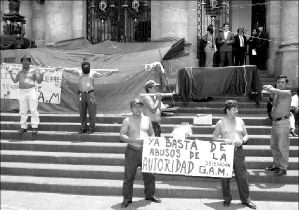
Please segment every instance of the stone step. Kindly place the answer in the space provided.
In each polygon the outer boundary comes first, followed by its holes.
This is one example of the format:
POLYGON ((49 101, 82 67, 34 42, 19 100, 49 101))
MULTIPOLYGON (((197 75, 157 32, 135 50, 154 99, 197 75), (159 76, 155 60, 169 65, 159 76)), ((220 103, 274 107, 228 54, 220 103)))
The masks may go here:
MULTIPOLYGON (((94 142, 79 142, 73 143, 75 142, 61 141, 45 141, 41 140, 27 141, 21 141, 23 142, 17 141, 7 140, 1 139, 1 150, 13 150, 34 151, 57 152, 62 152, 95 153, 112 153, 123 154, 125 153, 125 149, 127 145, 126 143, 94 142)), ((246 156, 262 156, 260 157, 272 156, 271 150, 269 145, 244 145, 243 148, 246 156)), ((299 146, 290 146, 289 153, 290 157, 299 157, 299 146)))
MULTIPOLYGON (((173 105, 177 107, 181 107, 200 108, 215 108, 222 109, 224 106, 225 101, 212 101, 208 102, 190 102, 186 103, 182 102, 174 102, 174 104, 173 105), (220 107, 222 108, 219 108, 220 107)), ((266 102, 261 102, 259 106, 255 105, 257 104, 253 102, 238 102, 239 110, 241 110, 246 108, 247 109, 251 108, 252 109, 261 109, 266 110, 266 102)), ((178 112, 180 111, 179 109, 178 112)))
MULTIPOLYGON (((49 122, 41 122, 39 125, 39 130, 46 131, 79 131, 80 129, 80 123, 73 123, 49 122)), ((121 124, 101 124, 97 123, 95 128, 97 132, 120 132, 121 124)), ((264 135, 267 135, 271 133, 271 127, 269 126, 246 126, 248 133, 264 135)), ((191 125, 193 134, 212 134, 214 130, 215 126, 215 125, 210 126, 206 125, 200 126, 191 125)), ((20 126, 15 122, 2 121, 1 124, 1 130, 18 130, 20 126)), ((162 133, 171 133, 176 126, 179 126, 176 124, 162 124, 161 127, 162 133)))
MULTIPOLYGON (((14 141, 42 140, 51 141, 69 141, 74 143, 83 142, 120 142, 119 133, 97 132, 89 135, 87 134, 78 134, 77 132, 55 131, 39 131, 38 135, 32 135, 30 131, 22 135, 18 135, 17 130, 1 130, 1 139, 8 139, 14 141)), ((250 140, 248 144, 253 145, 270 145, 270 135, 250 135, 249 133, 250 140)), ((210 140, 212 135, 211 133, 207 134, 194 134, 189 137, 191 139, 210 140)), ((299 145, 298 137, 290 137, 290 144, 295 146, 299 145)), ((171 133, 162 133, 162 136, 171 136, 171 133)))
MULTIPOLYGON (((1 162, 26 162, 41 163, 64 164, 92 165, 124 165, 124 154, 110 153, 87 153, 65 152, 56 152, 34 151, 29 151, 7 150, 1 150, 1 162)), ((247 167, 250 169, 263 169, 268 166, 272 164, 273 158, 271 157, 247 156, 245 158, 247 167)), ((291 170, 299 168, 298 163, 298 158, 294 157, 289 157, 289 169, 291 170)))
MULTIPOLYGON (((93 195, 121 195, 122 191, 122 180, 100 179, 65 178, 49 177, 21 176, 15 176, 1 175, 1 189, 4 190, 32 191, 76 194, 93 195)), ((221 185, 219 182, 205 182, 183 181, 156 181, 156 193, 162 198, 172 197, 173 198, 222 198, 221 185)), ((290 201, 298 201, 298 185, 294 184, 267 183, 265 184, 254 183, 250 185, 250 194, 252 199, 257 201, 261 200, 290 201)), ((134 186, 134 196, 138 196, 143 195, 144 187, 143 182, 135 179, 134 186)), ((235 182, 231 182, 231 191, 234 198, 238 197, 238 190, 235 182)))
MULTIPOLYGON (((40 122, 64 122, 79 123, 80 121, 79 115, 75 114, 71 115, 65 115, 58 114, 54 115, 40 115, 40 122)), ((164 124, 181 124, 181 122, 189 122, 191 125, 193 122, 193 118, 197 115, 190 113, 183 114, 175 113, 175 115, 169 116, 163 116, 161 123, 164 124)), ((267 118, 266 113, 258 116, 256 115, 239 115, 244 121, 245 125, 271 125, 271 121, 267 118)), ((127 115, 121 116, 105 116, 97 115, 96 120, 97 123, 108 124, 121 124, 127 115)), ((9 121, 18 122, 20 117, 17 115, 5 114, 7 115, 1 115, 1 122, 9 121)), ((220 119, 224 117, 224 114, 213 114, 212 116, 213 120, 214 125, 220 119)), ((27 120, 30 122, 30 119, 27 120)))
MULTIPOLYGON (((186 113, 203 114, 223 114, 223 108, 217 108, 199 107, 194 107, 196 108, 190 107, 180 107, 180 109, 176 111, 182 113, 186 113)), ((261 109, 241 108, 243 109, 239 109, 238 112, 240 114, 267 114, 266 109, 261 109)))
MULTIPOLYGON (((96 165, 81 165, 59 164, 49 164, 13 162, 1 162, 1 174, 4 175, 32 176, 43 177, 59 177, 72 178, 95 179, 115 179, 122 180, 124 175, 124 166, 96 165)), ((274 183, 293 184, 298 183, 298 170, 288 170, 286 175, 279 177, 273 176, 272 172, 265 171, 264 169, 248 169, 249 182, 260 183, 274 183)), ((219 180, 206 177, 197 177, 177 175, 172 175, 156 174, 156 181, 192 181, 197 182, 201 181, 214 182, 219 180)), ((137 168, 136 180, 142 180, 141 168, 137 168)))

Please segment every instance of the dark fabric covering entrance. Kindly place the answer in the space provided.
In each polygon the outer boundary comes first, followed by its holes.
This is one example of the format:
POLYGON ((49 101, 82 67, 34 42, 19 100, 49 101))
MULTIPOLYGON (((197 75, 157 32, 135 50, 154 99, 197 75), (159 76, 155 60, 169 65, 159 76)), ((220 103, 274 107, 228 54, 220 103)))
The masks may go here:
POLYGON ((217 96, 227 94, 237 95, 248 94, 252 92, 258 92, 261 90, 261 86, 259 76, 257 72, 256 66, 251 66, 232 66, 226 67, 204 68, 184 68, 179 70, 178 75, 178 93, 182 98, 183 102, 187 102, 193 99, 200 99, 206 97, 217 96))

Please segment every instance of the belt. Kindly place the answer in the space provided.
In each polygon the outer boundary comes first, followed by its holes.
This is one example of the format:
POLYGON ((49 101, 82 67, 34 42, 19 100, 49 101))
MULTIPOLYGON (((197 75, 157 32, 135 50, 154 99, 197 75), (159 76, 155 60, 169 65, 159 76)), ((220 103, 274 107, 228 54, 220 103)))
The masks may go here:
POLYGON ((92 92, 94 92, 94 90, 84 91, 82 91, 78 90, 78 94, 88 94, 92 92))
POLYGON ((273 121, 278 121, 286 119, 290 118, 288 117, 290 116, 286 116, 278 118, 274 119, 273 117, 273 121))
POLYGON ((133 150, 138 151, 142 151, 143 148, 141 147, 142 148, 138 148, 129 144, 128 143, 128 147, 133 150))

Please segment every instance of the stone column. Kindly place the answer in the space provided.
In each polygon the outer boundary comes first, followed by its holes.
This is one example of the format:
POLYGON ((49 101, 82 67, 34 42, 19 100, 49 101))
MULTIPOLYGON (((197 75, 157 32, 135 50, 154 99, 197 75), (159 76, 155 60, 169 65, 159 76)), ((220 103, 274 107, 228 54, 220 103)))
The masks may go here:
POLYGON ((45 42, 45 12, 44 3, 42 3, 38 1, 32 1, 32 41, 33 39, 38 47, 44 46, 45 42))
POLYGON ((32 7, 32 1, 21 1, 20 6, 20 12, 19 10, 20 15, 21 15, 25 17, 26 24, 25 25, 25 37, 29 39, 32 39, 32 7))
POLYGON ((192 44, 192 46, 190 50, 190 54, 194 54, 194 56, 192 55, 189 57, 195 57, 186 63, 186 66, 197 66, 198 62, 196 61, 197 31, 197 9, 197 2, 195 1, 151 1, 151 39, 153 40, 162 38, 169 37, 185 38, 186 41, 192 44))
POLYGON ((278 1, 273 0, 273 1, 268 2, 266 9, 267 17, 266 15, 267 25, 266 32, 268 33, 270 41, 269 44, 269 51, 268 56, 269 54, 268 63, 268 70, 270 74, 274 74, 275 61, 276 57, 276 53, 279 49, 280 42, 280 38, 281 18, 281 3, 283 2, 276 0, 278 1))
POLYGON ((46 45, 56 43, 54 42, 70 39, 72 38, 72 31, 73 33, 72 26, 73 21, 72 18, 72 11, 73 7, 72 5, 73 1, 61 1, 45 0, 45 43, 46 45))
POLYGON ((276 64, 275 75, 282 74, 287 75, 289 79, 289 84, 290 88, 298 88, 298 1, 294 1, 288 0, 290 1, 282 1, 281 31, 280 29, 281 37, 281 43, 279 47, 280 48, 277 54, 276 64))
POLYGON ((87 19, 86 8, 86 1, 84 0, 73 0, 72 19, 72 38, 75 38, 86 37, 86 23, 87 19))

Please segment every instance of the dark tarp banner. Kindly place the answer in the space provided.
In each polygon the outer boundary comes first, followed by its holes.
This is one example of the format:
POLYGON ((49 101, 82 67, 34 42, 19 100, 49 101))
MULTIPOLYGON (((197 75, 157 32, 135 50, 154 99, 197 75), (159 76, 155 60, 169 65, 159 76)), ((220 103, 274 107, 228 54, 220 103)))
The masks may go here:
MULTIPOLYGON (((100 69, 106 68, 111 69, 116 68, 120 70, 108 77, 95 79, 95 92, 97 103, 97 113, 114 114, 125 113, 129 113, 129 101, 136 97, 141 93, 145 93, 143 86, 145 82, 151 79, 162 84, 165 90, 165 75, 163 75, 159 66, 154 67, 149 71, 145 71, 145 65, 155 62, 161 62, 163 58, 172 47, 179 39, 165 40, 143 43, 122 43, 107 41, 96 45, 92 45, 80 42, 81 46, 76 45, 72 42, 59 43, 51 48, 38 48, 14 50, 8 50, 2 53, 2 57, 15 57, 16 63, 19 63, 22 56, 27 55, 31 57, 33 65, 58 67, 59 66, 70 68, 80 68, 83 59, 87 59, 91 64, 91 68, 100 69)), ((78 78, 74 74, 63 72, 63 81, 61 87, 61 104, 55 104, 39 103, 38 109, 40 113, 71 113, 78 112, 77 104, 77 86, 78 78)), ((17 100, 9 99, 1 99, 1 112, 17 112, 19 106, 17 100)))

